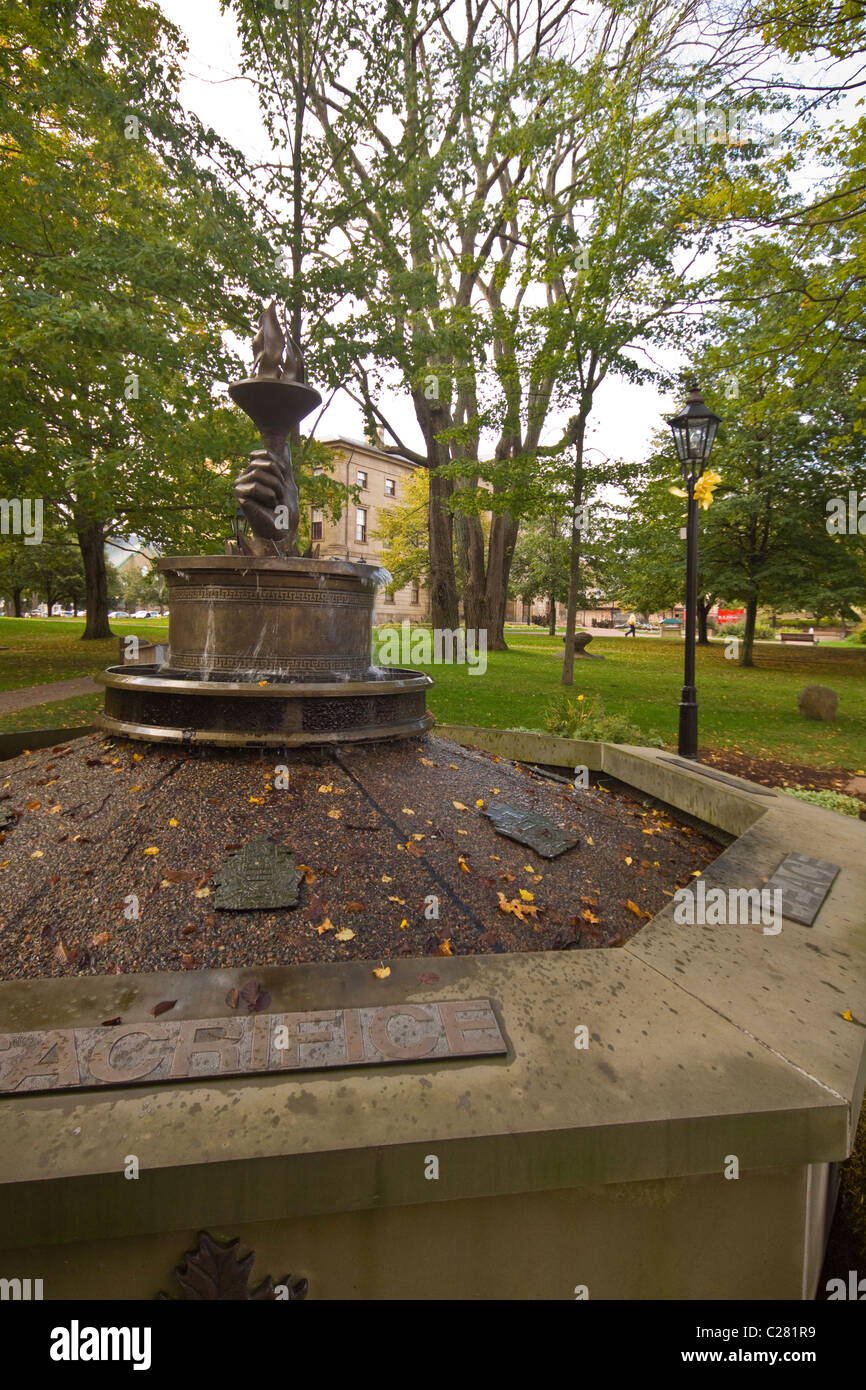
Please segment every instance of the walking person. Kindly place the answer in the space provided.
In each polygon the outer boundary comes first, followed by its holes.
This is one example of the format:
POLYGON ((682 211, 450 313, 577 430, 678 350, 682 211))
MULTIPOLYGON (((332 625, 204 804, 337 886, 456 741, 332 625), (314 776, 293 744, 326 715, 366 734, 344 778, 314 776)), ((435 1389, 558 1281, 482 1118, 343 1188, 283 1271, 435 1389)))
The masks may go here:
POLYGON ((636 638, 636 618, 633 613, 628 620, 628 627, 626 632, 626 636, 631 636, 636 638))

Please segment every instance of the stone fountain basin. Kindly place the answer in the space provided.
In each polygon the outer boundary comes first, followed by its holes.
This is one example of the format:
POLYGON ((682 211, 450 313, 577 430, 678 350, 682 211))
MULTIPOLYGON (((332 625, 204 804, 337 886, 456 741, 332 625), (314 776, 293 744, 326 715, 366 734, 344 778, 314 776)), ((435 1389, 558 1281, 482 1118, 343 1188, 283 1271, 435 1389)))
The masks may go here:
POLYGON ((166 556, 157 563, 169 587, 169 638, 172 674, 194 675, 204 680, 219 677, 255 678, 279 675, 292 680, 334 675, 363 679, 370 665, 371 634, 378 573, 368 565, 340 560, 324 560, 295 557, 253 557, 240 555, 166 556))
POLYGON ((425 732, 434 722, 426 710, 426 691, 434 683, 429 676, 397 667, 362 680, 321 678, 304 681, 209 679, 162 674, 160 668, 113 666, 97 677, 106 687, 104 712, 97 717, 97 724, 108 732, 143 741, 231 746, 289 746, 406 737, 425 732))

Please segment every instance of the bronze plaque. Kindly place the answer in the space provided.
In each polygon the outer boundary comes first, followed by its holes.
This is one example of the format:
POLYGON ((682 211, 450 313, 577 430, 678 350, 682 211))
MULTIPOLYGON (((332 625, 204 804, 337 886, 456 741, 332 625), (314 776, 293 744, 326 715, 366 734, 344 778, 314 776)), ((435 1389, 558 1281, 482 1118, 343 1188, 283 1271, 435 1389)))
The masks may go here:
POLYGON ((489 998, 417 1004, 400 1004, 190 1020, 139 1022, 96 1028, 68 1028, 0 1035, 0 1091, 5 1094, 218 1077, 412 1061, 432 1062, 464 1057, 503 1055, 508 1051, 489 998))
POLYGON ((578 840, 565 834, 551 819, 537 812, 499 802, 483 812, 491 821, 498 833, 527 846, 543 857, 551 859, 578 845, 578 840))
POLYGON ((296 868, 296 860, 293 853, 267 836, 259 836, 239 850, 230 853, 220 872, 212 879, 217 888, 213 902, 216 909, 238 911, 288 908, 298 904, 299 886, 304 874, 296 868))

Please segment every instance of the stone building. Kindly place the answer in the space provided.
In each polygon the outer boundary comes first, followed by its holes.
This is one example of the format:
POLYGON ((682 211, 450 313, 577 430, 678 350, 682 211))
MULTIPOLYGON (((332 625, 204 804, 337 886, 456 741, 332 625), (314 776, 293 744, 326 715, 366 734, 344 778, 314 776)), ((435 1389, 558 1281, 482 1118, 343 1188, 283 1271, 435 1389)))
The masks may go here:
MULTIPOLYGON (((366 443, 342 437, 321 441, 334 452, 333 478, 349 486, 357 486, 360 490, 359 502, 346 505, 338 522, 332 523, 318 508, 311 511, 311 538, 319 547, 320 558, 341 558, 356 561, 362 560, 374 567, 381 564, 381 543, 371 538, 378 529, 381 512, 403 502, 406 482, 417 470, 418 466, 406 458, 366 443)), ((408 619, 421 622, 428 614, 428 594, 423 586, 409 585, 390 593, 380 589, 376 605, 376 621, 380 623, 408 619)))

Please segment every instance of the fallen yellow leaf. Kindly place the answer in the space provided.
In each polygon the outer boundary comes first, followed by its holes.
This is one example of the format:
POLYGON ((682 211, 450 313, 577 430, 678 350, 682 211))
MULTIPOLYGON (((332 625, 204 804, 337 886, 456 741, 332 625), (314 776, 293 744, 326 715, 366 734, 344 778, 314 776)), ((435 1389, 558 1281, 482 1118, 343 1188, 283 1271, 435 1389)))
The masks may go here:
POLYGON ((391 972, 389 967, 373 968, 372 974, 379 979, 384 979, 388 977, 391 972))
POLYGON ((396 903, 400 905, 405 905, 405 901, 407 901, 395 896, 389 896, 388 900, 392 902, 396 903))
POLYGON ((337 819, 341 818, 342 812, 337 808, 331 808, 327 813, 329 818, 337 819))
POLYGON ((407 807, 403 807, 401 813, 414 816, 416 812, 412 809, 407 807))
POLYGON ((143 755, 139 753, 133 753, 133 761, 137 762, 143 760, 143 755))
POLYGON ((44 851, 38 850, 33 852, 30 856, 32 858, 37 858, 44 857, 44 851))
POLYGON ((156 856, 160 852, 158 847, 152 846, 144 849, 144 854, 147 856, 156 856))
POLYGON ((195 890, 194 896, 200 899, 209 896, 211 891, 210 888, 206 886, 195 890))
POLYGON ((111 934, 107 931, 101 931, 92 938, 92 945, 96 946, 100 946, 105 944, 111 940, 111 934))
POLYGON ((408 928, 409 924, 408 920, 404 918, 400 921, 399 928, 402 930, 408 928))
POLYGON ((177 819, 172 818, 169 822, 169 827, 176 827, 180 824, 177 819))
POLYGON ((337 931, 335 938, 340 941, 347 941, 353 939, 355 935, 354 931, 346 927, 345 927, 337 931))
POLYGON ((393 881, 392 877, 385 874, 381 875, 381 881, 385 883, 389 883, 393 881))
POLYGON ((462 855, 458 857, 458 865, 464 872, 469 873, 470 869, 464 857, 462 855))
POLYGON ((251 795, 248 800, 252 803, 260 804, 263 803, 264 799, 263 797, 253 796, 251 795))
POLYGON ((485 808, 485 802, 482 798, 478 798, 475 803, 476 808, 485 808))
POLYGON ((630 856, 626 856, 624 860, 625 864, 627 865, 631 865, 633 861, 632 857, 630 856))
POLYGON ((333 789, 333 784, 323 784, 318 787, 318 793, 330 793, 333 789))
POLYGON ((526 889, 521 888, 519 891, 520 896, 524 902, 530 902, 534 901, 534 895, 526 889))
POLYGON ((438 954, 445 956, 453 956, 453 952, 450 941, 451 940, 447 939, 440 943, 438 954))
POLYGON ((464 804, 456 800, 451 803, 455 809, 462 811, 466 811, 468 809, 464 804))
POLYGON ((317 927, 317 931, 320 935, 326 932, 334 929, 334 925, 330 920, 330 918, 326 916, 322 923, 317 927))
POLYGON ((626 900, 625 907, 641 919, 646 920, 650 919, 652 915, 651 913, 642 909, 631 900, 626 900))
POLYGON ((842 1018, 846 1021, 853 1022, 854 1020, 853 1014, 851 1010, 846 1010, 841 1014, 842 1018))

